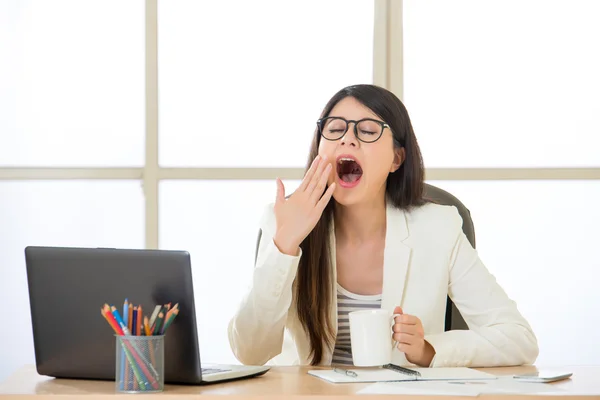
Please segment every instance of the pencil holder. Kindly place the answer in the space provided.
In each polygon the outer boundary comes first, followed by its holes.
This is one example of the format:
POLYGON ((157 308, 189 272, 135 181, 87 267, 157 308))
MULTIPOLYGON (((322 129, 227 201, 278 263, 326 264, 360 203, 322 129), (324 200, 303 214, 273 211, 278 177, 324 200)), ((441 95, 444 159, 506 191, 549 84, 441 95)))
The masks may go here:
POLYGON ((144 393, 159 392, 163 391, 164 383, 164 335, 148 336, 116 335, 116 390, 120 392, 135 393, 144 393))

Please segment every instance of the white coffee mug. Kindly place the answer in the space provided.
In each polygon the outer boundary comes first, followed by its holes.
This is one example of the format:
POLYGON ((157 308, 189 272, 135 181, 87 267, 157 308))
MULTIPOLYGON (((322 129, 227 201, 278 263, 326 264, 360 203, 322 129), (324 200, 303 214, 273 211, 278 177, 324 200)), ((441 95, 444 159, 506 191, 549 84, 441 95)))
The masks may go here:
POLYGON ((392 351, 396 344, 392 339, 393 331, 392 329, 395 322, 395 317, 401 314, 391 314, 389 311, 381 309, 376 309, 372 310, 362 310, 349 313, 349 319, 351 339, 351 344, 353 361, 355 366, 381 366, 391 363, 391 359, 392 351))

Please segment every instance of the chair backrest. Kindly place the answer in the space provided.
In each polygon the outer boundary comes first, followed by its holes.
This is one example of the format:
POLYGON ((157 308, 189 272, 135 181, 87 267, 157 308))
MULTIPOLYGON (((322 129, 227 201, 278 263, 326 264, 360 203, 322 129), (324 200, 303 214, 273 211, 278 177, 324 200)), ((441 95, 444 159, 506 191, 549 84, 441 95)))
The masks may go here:
MULTIPOLYGON (((444 190, 429 184, 425 184, 424 197, 426 201, 432 202, 438 204, 455 206, 463 220, 462 228, 465 235, 473 247, 475 247, 475 238, 474 225, 470 216, 470 212, 461 201, 451 194, 444 190)), ((457 308, 448 296, 447 300, 445 322, 445 330, 467 330, 468 326, 457 308)), ((262 230, 259 229, 256 245, 255 256, 255 263, 258 253, 258 249, 262 233, 262 230)))

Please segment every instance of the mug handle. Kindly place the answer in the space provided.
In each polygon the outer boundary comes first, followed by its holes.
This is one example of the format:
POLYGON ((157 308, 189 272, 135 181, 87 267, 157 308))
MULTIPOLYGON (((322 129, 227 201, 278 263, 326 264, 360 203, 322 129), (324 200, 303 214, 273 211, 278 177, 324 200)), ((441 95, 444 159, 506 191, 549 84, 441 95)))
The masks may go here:
MULTIPOLYGON (((393 314, 391 317, 391 326, 392 336, 393 338, 394 330, 393 332, 393 327, 395 323, 395 317, 403 315, 401 314, 393 314)), ((394 340, 393 342, 392 349, 392 350, 396 348, 397 348, 398 342, 394 340)))

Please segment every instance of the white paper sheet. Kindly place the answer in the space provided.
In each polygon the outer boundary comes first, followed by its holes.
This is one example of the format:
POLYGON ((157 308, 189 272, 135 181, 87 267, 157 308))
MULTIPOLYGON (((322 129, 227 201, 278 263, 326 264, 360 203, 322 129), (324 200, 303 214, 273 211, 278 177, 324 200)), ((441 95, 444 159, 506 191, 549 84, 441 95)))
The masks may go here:
POLYGON ((503 378, 494 380, 457 382, 445 381, 423 381, 401 382, 381 382, 370 385, 357 393, 359 394, 401 394, 424 395, 458 395, 475 397, 481 394, 512 394, 563 395, 572 394, 568 391, 551 384, 520 382, 516 381, 511 378, 503 378))
POLYGON ((357 394, 386 394, 430 395, 441 395, 464 396, 470 396, 475 397, 479 395, 479 391, 476 387, 465 385, 452 385, 447 382, 441 381, 414 381, 410 382, 383 382, 372 384, 361 390, 357 394))

